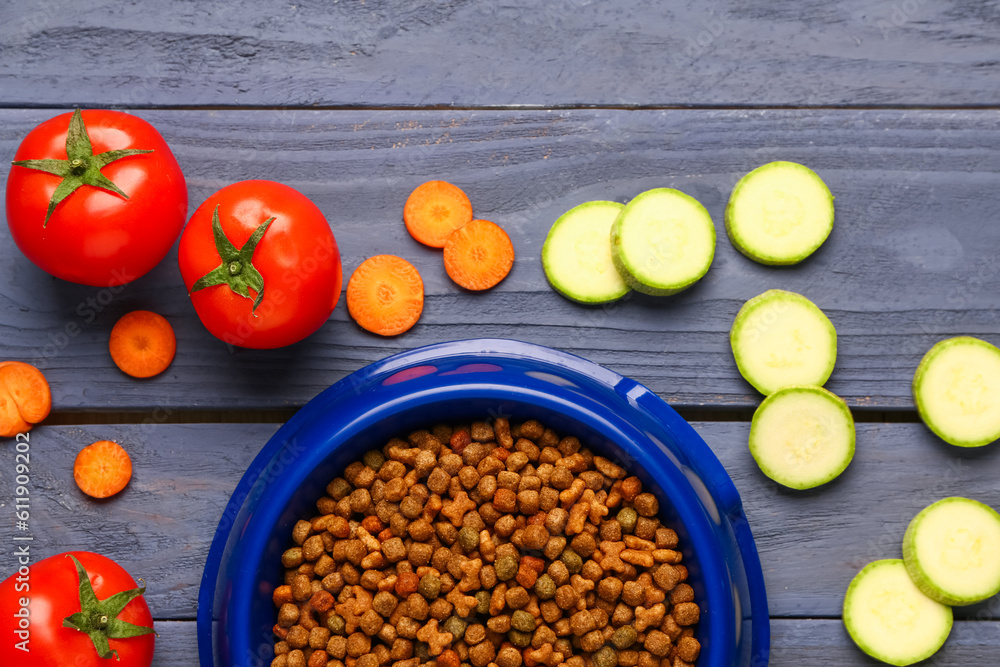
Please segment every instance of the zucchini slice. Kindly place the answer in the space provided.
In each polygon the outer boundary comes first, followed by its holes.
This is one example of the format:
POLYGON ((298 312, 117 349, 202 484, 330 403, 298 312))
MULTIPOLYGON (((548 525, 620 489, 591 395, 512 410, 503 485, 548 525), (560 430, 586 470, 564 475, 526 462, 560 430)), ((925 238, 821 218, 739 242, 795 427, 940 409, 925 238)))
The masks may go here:
POLYGON ((918 513, 907 527, 903 542, 903 557, 907 570, 917 587, 930 598, 947 605, 967 605, 984 600, 1000 592, 1000 514, 983 503, 963 497, 950 497, 935 502, 918 513))
POLYGON ((901 667, 921 661, 933 655, 944 643, 950 633, 953 622, 952 608, 930 599, 920 591, 910 578, 901 559, 887 559, 872 562, 862 569, 853 579, 846 592, 843 608, 843 622, 852 639, 860 649, 870 656, 888 664, 901 667))
POLYGON ((966 335, 938 342, 925 354, 916 371, 912 387, 914 400, 922 420, 936 434, 950 444, 965 447, 976 447, 988 444, 1000 437, 1000 349, 983 340, 966 335))
POLYGON ((739 371, 747 381, 763 394, 768 395, 782 387, 796 385, 824 385, 832 372, 836 361, 837 345, 836 332, 831 322, 821 310, 805 297, 796 293, 780 290, 769 290, 745 303, 736 316, 730 334, 731 346, 739 371))
POLYGON ((630 201, 621 212, 612 228, 611 243, 614 264, 621 276, 633 289, 650 295, 663 296, 677 293, 693 284, 706 274, 714 258, 716 239, 715 229, 708 211, 697 200, 675 189, 660 188, 643 192, 630 201))
POLYGON ((842 473, 852 460, 855 449, 855 429, 852 414, 844 401, 827 390, 814 386, 793 386, 780 389, 764 399, 752 418, 749 439, 750 452, 763 473, 772 480, 793 489, 808 489, 827 483, 842 473))
POLYGON ((821 178, 809 168, 795 162, 777 161, 761 166, 744 176, 735 186, 725 211, 726 230, 734 246, 743 254, 753 260, 766 265, 785 265, 798 263, 818 249, 831 233, 834 220, 833 196, 821 178))
POLYGON ((610 201, 591 201, 579 205, 571 209, 558 218, 549 231, 542 249, 542 263, 548 281, 557 292, 570 299, 584 304, 600 304, 617 300, 630 291, 629 287, 618 273, 612 260, 609 238, 611 227, 625 205, 610 201))

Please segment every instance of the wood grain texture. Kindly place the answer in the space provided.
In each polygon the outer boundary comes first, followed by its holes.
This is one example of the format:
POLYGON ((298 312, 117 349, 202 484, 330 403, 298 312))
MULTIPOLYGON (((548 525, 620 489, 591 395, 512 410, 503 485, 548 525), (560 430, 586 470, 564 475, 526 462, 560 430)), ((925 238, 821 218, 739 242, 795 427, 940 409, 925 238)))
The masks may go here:
MULTIPOLYGON (((852 644, 840 620, 771 619, 771 653, 768 667, 798 667, 827 664, 843 667, 874 667, 884 664, 865 655, 852 644)), ((1000 622, 957 621, 954 626, 945 646, 925 664, 937 667, 962 667, 993 664, 1000 649, 1000 622)), ((197 625, 191 621, 162 621, 155 624, 159 635, 153 667, 197 664, 197 625)), ((246 667, 258 667, 250 663, 246 667)))
MULTIPOLYGON (((31 522, 35 559, 72 549, 97 550, 120 562, 131 573, 148 581, 147 599, 156 619, 193 619, 205 559, 218 522, 240 477, 277 425, 162 425, 152 424, 78 427, 40 427, 31 433, 31 522), (72 481, 72 462, 79 449, 97 439, 115 439, 131 453, 135 473, 131 484, 118 496, 99 503, 82 495, 72 481)), ((901 557, 901 542, 907 523, 921 508, 943 497, 961 494, 1000 508, 1000 449, 963 450, 944 444, 917 424, 860 424, 855 459, 845 473, 831 484, 806 492, 792 492, 771 482, 760 473, 747 450, 748 424, 703 422, 694 425, 720 459, 737 486, 761 556, 772 617, 839 618, 844 591, 855 574, 872 559, 901 557)), ((9 507, 12 500, 13 447, 0 449, 0 505, 9 507)), ((983 603, 955 610, 958 618, 987 621, 1000 618, 999 596, 983 603)), ((12 545, 13 521, 0 522, 0 540, 12 545)), ((12 571, 9 554, 0 557, 0 572, 12 571)))
POLYGON ((5 106, 294 105, 402 106, 585 105, 996 105, 1000 99, 1000 73, 996 55, 1000 46, 1000 5, 994 1, 865 0, 807 1, 776 5, 725 0, 664 3, 653 0, 580 0, 414 3, 401 0, 332 3, 314 0, 279 5, 214 0, 124 4, 107 0, 38 0, 29 4, 7 2, 0 12, 0 88, 5 106))
MULTIPOLYGON (((689 110, 437 111, 152 111, 139 113, 160 128, 175 152, 189 181, 191 211, 220 186, 247 178, 272 178, 309 195, 327 215, 341 248, 346 276, 367 256, 389 252, 409 259, 423 274, 427 296, 423 317, 411 332, 388 339, 365 333, 350 320, 342 302, 324 328, 302 343, 274 351, 232 350, 209 335, 197 318, 181 283, 174 250, 153 272, 116 293, 57 281, 33 266, 13 244, 6 225, 0 226, 0 356, 36 363, 52 381, 56 410, 259 409, 299 406, 348 373, 389 354, 430 343, 474 337, 516 338, 573 352, 644 383, 672 403, 683 406, 755 406, 761 397, 739 376, 729 350, 728 328, 743 301, 775 286, 801 292, 827 312, 839 332, 839 359, 828 387, 854 406, 911 409, 910 385, 918 361, 936 340, 967 333, 1000 343, 1000 130, 998 111, 689 110), (547 286, 540 262, 541 247, 551 223, 567 209, 592 198, 626 201, 646 188, 675 186, 704 202, 719 233, 715 262, 705 279, 680 295, 660 299, 636 294, 608 307, 585 307, 565 300, 547 286), (802 264, 784 268, 762 267, 734 251, 723 229, 723 210, 734 183, 750 169, 777 158, 803 162, 819 172, 836 196, 837 222, 828 243, 802 264), (446 277, 439 252, 412 241, 401 222, 402 204, 413 187, 430 177, 454 181, 469 192, 477 216, 495 220, 511 234, 518 257, 511 275, 495 289, 479 294, 463 292, 446 277), (108 331, 119 316, 135 308, 156 310, 172 321, 178 336, 178 357, 164 375, 142 383, 127 378, 113 366, 106 349, 108 331)), ((8 160, 26 131, 55 112, 48 110, 0 110, 0 160, 8 160)))

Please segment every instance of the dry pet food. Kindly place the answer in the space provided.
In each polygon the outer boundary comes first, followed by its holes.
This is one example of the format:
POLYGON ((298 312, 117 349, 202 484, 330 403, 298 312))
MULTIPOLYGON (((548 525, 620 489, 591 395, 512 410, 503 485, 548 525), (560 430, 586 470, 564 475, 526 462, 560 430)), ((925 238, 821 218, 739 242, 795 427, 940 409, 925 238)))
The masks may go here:
POLYGON ((273 667, 638 667, 686 667, 696 662, 701 646, 694 633, 700 613, 678 545, 677 532, 660 523, 658 500, 621 466, 588 450, 574 437, 561 437, 534 419, 517 425, 499 417, 491 422, 439 426, 390 440, 382 449, 369 451, 326 487, 327 494, 316 502, 318 515, 298 521, 291 532, 294 545, 283 553, 284 580, 272 593, 277 611, 273 667))

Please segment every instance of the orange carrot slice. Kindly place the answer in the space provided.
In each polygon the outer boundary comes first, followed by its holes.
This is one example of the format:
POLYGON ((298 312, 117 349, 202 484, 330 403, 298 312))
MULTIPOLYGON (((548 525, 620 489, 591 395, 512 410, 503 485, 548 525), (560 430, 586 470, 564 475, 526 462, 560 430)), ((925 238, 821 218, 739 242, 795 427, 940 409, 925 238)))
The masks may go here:
POLYGON ((131 458, 119 444, 103 439, 85 447, 78 454, 74 463, 73 472, 76 483, 83 493, 96 498, 107 498, 121 491, 131 479, 132 467, 131 458))
POLYGON ((51 409, 51 392, 47 381, 41 371, 29 364, 17 361, 0 362, 0 437, 11 437, 30 430, 34 424, 42 421, 47 417, 51 409))
POLYGON ((445 181, 434 180, 423 183, 412 192, 405 203, 403 216, 406 227, 413 238, 422 243, 431 247, 442 248, 452 232, 469 223, 472 219, 472 207, 468 196, 458 187, 445 181))
POLYGON ((346 299, 350 315, 361 327, 373 333, 385 336, 392 336, 405 332, 416 323, 422 312, 424 296, 423 283, 419 273, 413 265, 400 257, 389 255, 378 255, 365 260, 353 273, 347 286, 346 299))
POLYGON ((444 247, 443 257, 446 271, 450 278, 462 287, 472 290, 483 290, 491 288, 503 280, 511 270, 514 260, 514 251, 512 243, 506 232, 493 222, 477 219, 457 230, 449 237, 444 247))
POLYGON ((158 314, 148 311, 134 311, 125 315, 116 323, 111 332, 109 344, 109 351, 114 362, 122 371, 133 377, 144 378, 155 376, 165 370, 173 360, 176 350, 176 339, 173 329, 167 320, 158 314))

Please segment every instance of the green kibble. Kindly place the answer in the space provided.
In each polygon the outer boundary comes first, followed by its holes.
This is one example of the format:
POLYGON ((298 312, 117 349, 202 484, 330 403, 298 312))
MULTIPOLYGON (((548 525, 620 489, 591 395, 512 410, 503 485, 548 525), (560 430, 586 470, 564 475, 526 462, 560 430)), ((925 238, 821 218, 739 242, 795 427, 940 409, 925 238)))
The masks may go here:
POLYGON ((467 553, 477 548, 479 545, 480 540, 479 533, 473 528, 466 526, 459 530, 457 539, 462 549, 467 553))
POLYGON ((519 648, 528 648, 531 644, 533 634, 530 632, 525 632, 513 629, 508 632, 508 637, 512 644, 519 648))
POLYGON ((507 554, 495 562, 494 566, 496 574, 499 580, 504 581, 508 581, 516 576, 518 568, 518 562, 516 558, 507 554))
POLYGON ((443 630, 452 634, 453 638, 456 640, 462 639, 469 624, 457 616, 452 615, 442 625, 443 630))
POLYGON ((437 598, 441 590, 441 582, 439 577, 429 574, 425 574, 420 580, 418 584, 418 591, 422 596, 428 600, 433 600, 437 598))
POLYGON ((477 601, 477 605, 474 612, 481 614, 489 614, 489 607, 491 599, 491 594, 485 590, 476 591, 475 597, 477 601))
POLYGON ((344 478, 337 478, 326 488, 333 500, 339 501, 348 495, 352 490, 351 486, 344 478))
POLYGON ((581 557, 574 551, 570 548, 565 548, 561 555, 560 559, 565 565, 570 574, 576 574, 581 571, 583 562, 581 557))
POLYGON ((553 598, 556 592, 557 586, 552 578, 547 573, 541 575, 536 581, 534 588, 534 590, 539 599, 546 600, 553 598))
POLYGON ((365 465, 377 472, 378 472, 386 460, 382 452, 377 450, 370 450, 364 454, 362 460, 365 465))
POLYGON ((535 630, 536 622, 534 616, 528 612, 523 610, 515 610, 511 617, 511 626, 514 630, 526 633, 530 633, 535 630))
POLYGON ((608 646, 604 646, 593 654, 592 659, 595 667, 617 667, 618 663, 618 652, 608 646))
POLYGON ((430 661, 429 646, 424 642, 418 642, 420 641, 414 643, 414 656, 420 659, 420 664, 430 661))
POLYGON ((621 526, 622 532, 630 534, 634 531, 638 517, 637 511, 631 507, 626 507, 619 511, 617 518, 618 521, 621 526))
POLYGON ((611 637, 611 641, 617 649, 622 650, 627 649, 635 643, 637 639, 637 632, 633 626, 629 625, 625 625, 617 629, 611 637))
POLYGON ((326 625, 332 634, 341 636, 345 634, 346 624, 345 619, 339 615, 333 614, 328 617, 326 625))

